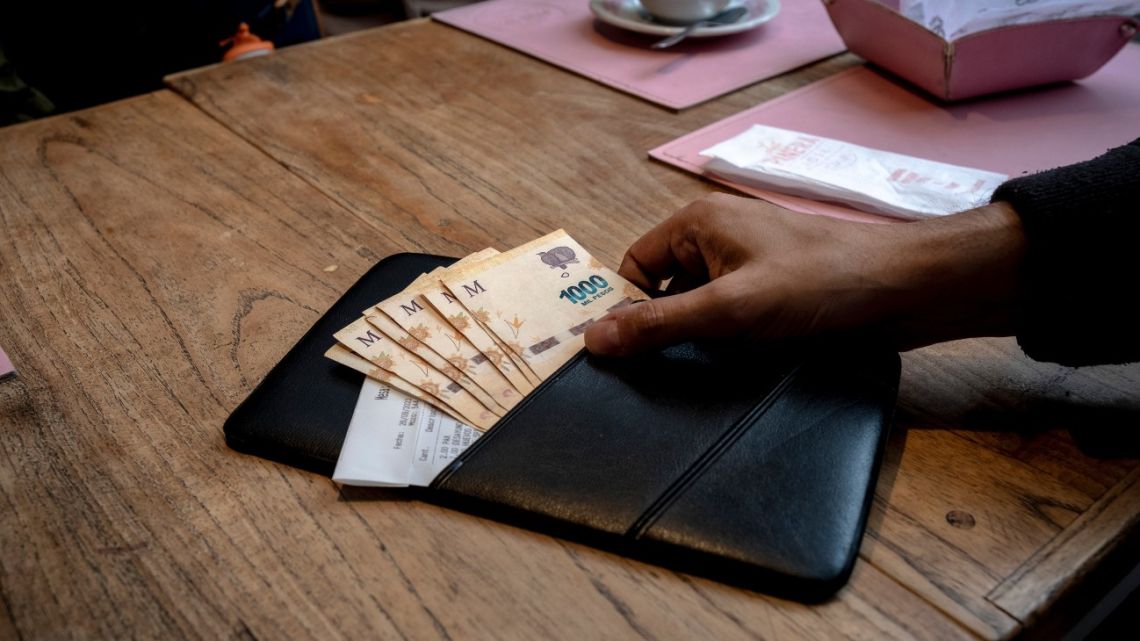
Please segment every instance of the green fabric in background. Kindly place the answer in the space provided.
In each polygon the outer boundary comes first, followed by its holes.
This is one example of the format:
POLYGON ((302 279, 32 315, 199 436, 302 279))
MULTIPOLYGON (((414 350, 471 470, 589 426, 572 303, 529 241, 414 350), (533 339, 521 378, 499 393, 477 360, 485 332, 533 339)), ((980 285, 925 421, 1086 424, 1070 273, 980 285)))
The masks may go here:
POLYGON ((51 114, 54 110, 54 105, 39 91, 23 82, 7 59, 2 48, 0 48, 0 126, 23 122, 51 114))

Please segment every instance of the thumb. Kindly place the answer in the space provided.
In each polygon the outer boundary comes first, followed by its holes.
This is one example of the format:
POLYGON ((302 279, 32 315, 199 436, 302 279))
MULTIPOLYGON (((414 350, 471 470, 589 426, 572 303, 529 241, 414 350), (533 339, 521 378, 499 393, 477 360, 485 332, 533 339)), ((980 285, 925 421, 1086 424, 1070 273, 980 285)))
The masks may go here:
POLYGON ((717 280, 698 288, 684 293, 659 298, 617 309, 588 327, 584 336, 587 349, 592 353, 605 356, 622 356, 657 349, 693 338, 727 334, 735 329, 728 321, 729 307, 717 280))

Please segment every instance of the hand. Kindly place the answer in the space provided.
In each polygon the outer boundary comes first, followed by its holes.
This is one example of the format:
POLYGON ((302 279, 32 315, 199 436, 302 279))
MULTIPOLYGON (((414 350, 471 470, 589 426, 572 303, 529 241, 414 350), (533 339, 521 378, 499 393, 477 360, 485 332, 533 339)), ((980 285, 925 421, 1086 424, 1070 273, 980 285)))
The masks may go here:
POLYGON ((1015 330, 1018 272, 1025 253, 1025 237, 1016 213, 1002 202, 955 215, 913 223, 881 224, 858 223, 796 213, 760 200, 714 194, 688 205, 631 245, 618 272, 645 290, 656 290, 669 278, 671 295, 616 310, 586 329, 586 347, 596 354, 616 356, 635 353, 701 337, 738 336, 767 339, 841 332, 865 335, 903 349, 966 336, 1010 334, 1015 330))

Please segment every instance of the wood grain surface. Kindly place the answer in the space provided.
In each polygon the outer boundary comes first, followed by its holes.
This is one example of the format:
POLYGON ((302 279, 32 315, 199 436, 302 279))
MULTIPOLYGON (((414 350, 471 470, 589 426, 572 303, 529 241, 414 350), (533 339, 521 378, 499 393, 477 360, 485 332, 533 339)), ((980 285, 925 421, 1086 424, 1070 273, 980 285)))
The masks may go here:
MULTIPOLYGON (((341 490, 326 478, 236 453, 226 448, 220 428, 226 416, 309 325, 380 256, 421 245, 396 243, 173 94, 165 92, 0 132, 0 286, 0 339, 20 369, 18 378, 0 383, 0 639, 326 639, 839 638, 969 638, 963 629, 878 569, 863 563, 839 598, 816 608, 771 599, 406 499, 399 491, 341 490)), ((430 233, 410 226, 405 234, 429 244, 430 233)))
POLYGON ((412 501, 398 491, 338 488, 328 479, 227 450, 220 431, 224 418, 320 314, 379 257, 404 249, 458 255, 489 245, 508 247, 560 226, 612 264, 642 231, 712 186, 646 159, 644 151, 675 136, 855 63, 840 57, 677 115, 449 28, 421 21, 280 51, 272 57, 184 74, 170 81, 183 97, 165 92, 0 131, 0 339, 21 373, 0 386, 0 638, 238 638, 577 639, 1000 638, 1014 634, 1078 581, 1137 524, 1136 447, 1119 436, 1137 414, 1137 367, 1067 369, 1027 361, 1009 339, 962 341, 905 354, 899 409, 861 556, 851 583, 826 605, 804 606, 685 576, 537 534, 412 501))
MULTIPOLYGON (((834 58, 681 113, 670 112, 494 44, 434 23, 420 21, 331 41, 240 67, 219 67, 170 77, 169 86, 365 220, 407 235, 410 224, 437 235, 428 246, 439 251, 491 243, 503 248, 562 225, 615 264, 630 242, 669 213, 717 187, 646 159, 646 150, 704 125, 859 62, 849 55, 834 58)), ((1028 612, 1007 610, 986 597, 1072 523, 1136 466, 1138 448, 1102 448, 1096 457, 1083 453, 1069 430, 1094 432, 1113 441, 1113 429, 1140 407, 1140 367, 1068 369, 1027 360, 1010 338, 954 343, 906 354, 894 455, 886 464, 863 556, 981 637, 1000 638, 1017 633, 1028 612)), ((1074 564, 1053 577, 1053 589, 1072 589, 1082 561, 1074 556, 1074 564)))
POLYGON ((643 231, 679 207, 711 191, 703 182, 647 159, 647 150, 684 132, 855 63, 848 57, 676 114, 438 23, 422 20, 322 41, 249 65, 223 65, 168 77, 168 85, 339 203, 375 225, 396 244, 443 254, 459 254, 484 246, 511 247, 563 226, 574 238, 591 238, 590 252, 616 266, 629 243, 643 231))

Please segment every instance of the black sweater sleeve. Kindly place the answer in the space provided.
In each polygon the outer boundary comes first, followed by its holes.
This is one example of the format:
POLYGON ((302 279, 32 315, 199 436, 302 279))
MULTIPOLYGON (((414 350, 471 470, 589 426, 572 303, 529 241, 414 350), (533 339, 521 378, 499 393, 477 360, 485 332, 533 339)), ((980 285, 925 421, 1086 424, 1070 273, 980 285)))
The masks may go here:
POLYGON ((1029 243, 1022 277, 1023 285, 1019 326, 1017 334, 1019 345, 1033 359, 1071 365, 1107 364, 1140 361, 1140 318, 1137 283, 1140 274, 1140 139, 1089 161, 1007 181, 995 191, 992 200, 1009 202, 1020 215, 1029 243))

